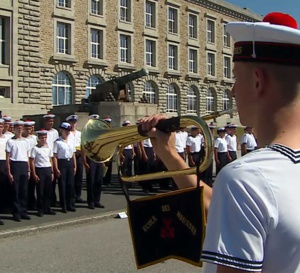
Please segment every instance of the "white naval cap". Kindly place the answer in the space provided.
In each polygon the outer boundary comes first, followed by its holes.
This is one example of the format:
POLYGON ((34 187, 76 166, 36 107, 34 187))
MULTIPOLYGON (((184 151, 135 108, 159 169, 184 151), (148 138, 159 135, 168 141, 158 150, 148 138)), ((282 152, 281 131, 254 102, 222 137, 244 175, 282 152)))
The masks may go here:
POLYGON ((124 120, 126 121, 123 121, 122 126, 125 126, 130 124, 132 123, 128 120, 124 120))
POLYGON ((35 125, 35 121, 30 120, 26 120, 24 123, 24 126, 31 126, 35 125))
POLYGON ((17 120, 13 122, 10 122, 10 125, 16 126, 20 125, 24 125, 24 121, 20 120, 17 120))
POLYGON ((221 132, 226 131, 225 127, 220 127, 216 130, 219 132, 221 132))
POLYGON ((53 114, 47 113, 49 114, 44 115, 43 118, 46 119, 51 118, 51 119, 55 117, 55 115, 53 114))
POLYGON ((43 128, 37 131, 36 132, 37 135, 43 135, 47 134, 47 130, 46 130, 43 128))
POLYGON ((62 122, 59 127, 59 128, 64 129, 70 131, 72 129, 71 125, 67 122, 62 122))
POLYGON ((232 37, 235 42, 233 61, 246 62, 263 62, 283 64, 296 65, 300 66, 300 30, 297 29, 298 27, 296 20, 292 17, 290 15, 278 12, 268 13, 263 19, 263 22, 231 22, 226 25, 226 30, 232 37))
POLYGON ((1 118, 0 119, 0 124, 5 123, 5 120, 1 118))
POLYGON ((6 116, 1 117, 3 118, 5 122, 9 122, 13 119, 11 117, 4 115, 6 116))
POLYGON ((113 120, 108 116, 106 116, 103 120, 107 122, 111 122, 113 120))
POLYGON ((230 123, 229 128, 236 128, 239 127, 235 124, 231 124, 230 123))
POLYGON ((97 114, 93 114, 89 116, 88 119, 98 119, 101 117, 97 114))
POLYGON ((67 121, 77 121, 78 119, 78 115, 71 115, 67 117, 66 120, 67 121))

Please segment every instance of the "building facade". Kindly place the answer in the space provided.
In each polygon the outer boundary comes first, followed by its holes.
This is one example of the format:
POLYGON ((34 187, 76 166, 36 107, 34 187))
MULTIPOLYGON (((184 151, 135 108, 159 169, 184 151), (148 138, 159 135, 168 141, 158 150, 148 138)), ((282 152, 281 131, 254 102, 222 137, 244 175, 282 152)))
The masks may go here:
POLYGON ((220 0, 7 0, 1 0, 0 15, 0 94, 0 107, 7 109, 32 110, 41 112, 58 105, 80 104, 82 99, 87 97, 96 85, 115 76, 120 76, 146 67, 150 74, 130 83, 130 100, 135 103, 145 102, 156 104, 159 111, 168 113, 170 116, 188 114, 203 115, 216 111, 224 110, 232 107, 234 103, 229 92, 233 84, 232 73, 232 52, 233 44, 225 29, 226 23, 230 21, 260 21, 261 17, 251 12, 220 0))

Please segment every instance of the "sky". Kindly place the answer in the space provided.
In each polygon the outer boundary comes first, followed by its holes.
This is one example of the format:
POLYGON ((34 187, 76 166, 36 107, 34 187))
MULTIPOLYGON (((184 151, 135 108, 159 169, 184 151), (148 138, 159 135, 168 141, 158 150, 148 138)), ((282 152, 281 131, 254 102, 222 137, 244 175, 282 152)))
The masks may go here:
POLYGON ((243 8, 246 7, 248 8, 255 13, 259 14, 260 15, 265 15, 270 12, 277 11, 290 14, 292 16, 297 20, 298 24, 298 28, 300 28, 300 1, 298 0, 224 0, 226 1, 236 5, 243 8))

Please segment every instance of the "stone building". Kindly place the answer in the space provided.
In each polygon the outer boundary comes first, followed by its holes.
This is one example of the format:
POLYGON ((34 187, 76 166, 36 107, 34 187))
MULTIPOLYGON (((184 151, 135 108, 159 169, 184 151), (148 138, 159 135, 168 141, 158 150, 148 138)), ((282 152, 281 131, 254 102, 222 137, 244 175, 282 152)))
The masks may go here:
POLYGON ((1 0, 0 13, 0 98, 0 110, 17 117, 23 114, 41 113, 60 105, 80 104, 82 99, 87 97, 96 85, 113 77, 127 74, 142 68, 148 68, 149 75, 129 83, 132 104, 138 104, 144 96, 148 103, 157 105, 158 111, 167 112, 170 116, 187 114, 204 115, 213 111, 231 108, 234 103, 230 95, 230 90, 233 84, 232 75, 232 41, 224 29, 225 24, 229 21, 258 21, 262 18, 248 10, 233 5, 221 0, 1 0))

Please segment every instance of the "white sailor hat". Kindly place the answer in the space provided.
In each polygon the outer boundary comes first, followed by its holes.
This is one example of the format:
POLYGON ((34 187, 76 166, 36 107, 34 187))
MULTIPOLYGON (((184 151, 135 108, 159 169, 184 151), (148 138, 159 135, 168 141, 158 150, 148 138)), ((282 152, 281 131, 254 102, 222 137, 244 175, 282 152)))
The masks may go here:
POLYGON ((46 119, 51 119, 55 117, 55 115, 53 114, 47 113, 49 114, 44 115, 43 118, 46 119))
POLYGON ((59 128, 64 129, 70 131, 72 129, 70 124, 67 122, 62 122, 59 127, 59 128))
POLYGON ((111 122, 113 120, 108 116, 106 116, 103 120, 107 122, 111 122))
POLYGON ((226 131, 225 127, 220 127, 216 130, 219 132, 223 132, 224 131, 225 132, 226 131))
POLYGON ((230 128, 237 128, 238 126, 234 124, 230 124, 229 127, 230 128))
POLYGON ((27 120, 24 122, 24 126, 31 126, 35 125, 35 121, 27 120))
POLYGON ((0 124, 3 123, 5 123, 5 120, 1 118, 0 119, 0 124))
POLYGON ((37 135, 43 135, 47 134, 47 130, 46 130, 43 128, 37 131, 36 132, 37 135))
POLYGON ((24 125, 24 121, 20 120, 16 120, 18 121, 11 122, 10 125, 16 126, 20 125, 24 125))
POLYGON ((212 121, 208 126, 211 130, 212 129, 216 128, 216 127, 213 123, 212 121))
POLYGON ((128 120, 124 120, 126 121, 123 121, 122 126, 125 126, 130 124, 132 123, 128 120))
POLYGON ((4 115, 6 116, 3 116, 4 121, 7 122, 9 122, 13 119, 11 117, 4 115))
POLYGON ((246 62, 263 62, 294 65, 300 66, 300 30, 296 29, 298 28, 296 20, 289 15, 278 12, 274 12, 267 15, 263 18, 263 22, 231 22, 226 25, 226 30, 232 37, 235 42, 233 61, 246 62))
POLYGON ((98 119, 101 117, 97 114, 93 114, 89 116, 88 119, 98 119))
POLYGON ((66 120, 67 121, 77 121, 78 119, 78 115, 71 115, 67 117, 66 120))

